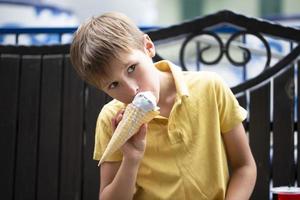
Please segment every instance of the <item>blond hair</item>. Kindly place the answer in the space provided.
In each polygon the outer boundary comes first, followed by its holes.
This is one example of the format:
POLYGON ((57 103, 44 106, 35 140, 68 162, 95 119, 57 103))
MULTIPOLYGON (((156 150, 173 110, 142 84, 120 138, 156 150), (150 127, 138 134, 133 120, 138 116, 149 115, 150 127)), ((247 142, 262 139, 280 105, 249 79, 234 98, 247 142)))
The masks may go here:
POLYGON ((112 59, 118 59, 120 53, 126 53, 133 49, 143 49, 143 32, 126 16, 120 13, 114 12, 110 12, 97 17, 92 17, 81 25, 79 27, 75 33, 73 39, 70 50, 71 61, 75 69, 81 78, 93 85, 100 88, 101 82, 101 77, 108 75, 108 68, 112 59))

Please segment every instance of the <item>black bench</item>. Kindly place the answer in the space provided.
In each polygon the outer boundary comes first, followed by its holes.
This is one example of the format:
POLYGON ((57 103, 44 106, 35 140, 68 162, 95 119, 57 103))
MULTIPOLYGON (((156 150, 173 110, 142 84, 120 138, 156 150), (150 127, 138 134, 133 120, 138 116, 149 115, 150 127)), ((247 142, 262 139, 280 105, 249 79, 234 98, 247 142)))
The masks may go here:
MULTIPOLYGON (((99 186, 99 170, 97 166, 97 162, 92 160, 92 155, 94 143, 94 133, 96 118, 102 106, 110 100, 107 96, 81 81, 74 72, 69 59, 69 45, 29 47, 21 46, 0 46, 0 156, 1 160, 0 171, 0 185, 2 199, 12 200, 27 199, 59 200, 78 199, 84 200, 97 199, 99 186)), ((211 65, 217 66, 225 55, 233 66, 239 66, 244 76, 247 72, 247 66, 251 58, 251 53, 246 47, 240 46, 242 60, 237 61, 232 55, 239 53, 230 54, 231 48, 236 41, 239 45, 244 44, 248 34, 258 38, 265 49, 266 58, 261 64, 263 71, 256 76, 246 79, 232 88, 242 106, 249 110, 249 117, 244 124, 250 139, 250 143, 258 168, 258 177, 256 187, 251 199, 262 200, 270 198, 270 186, 293 185, 300 182, 300 170, 298 153, 300 149, 298 132, 299 122, 299 92, 298 82, 300 73, 298 69, 299 63, 297 59, 300 54, 300 30, 241 15, 228 11, 223 11, 199 18, 169 27, 147 32, 156 44, 158 53, 154 60, 159 60, 163 58, 169 59, 181 66, 186 70, 199 70, 211 65), (266 38, 270 37, 287 42, 290 46, 289 52, 281 58, 272 58, 273 54, 266 38), (207 44, 198 38, 205 35, 211 37, 215 42, 207 44)))

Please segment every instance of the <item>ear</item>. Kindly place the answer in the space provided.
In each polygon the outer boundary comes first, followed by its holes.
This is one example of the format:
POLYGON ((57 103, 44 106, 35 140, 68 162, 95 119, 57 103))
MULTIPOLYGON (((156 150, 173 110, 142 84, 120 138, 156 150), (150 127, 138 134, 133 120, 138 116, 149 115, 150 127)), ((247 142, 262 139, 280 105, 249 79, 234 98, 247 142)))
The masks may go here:
POLYGON ((150 38, 147 34, 144 34, 144 47, 147 54, 152 58, 155 56, 155 48, 154 44, 150 38))

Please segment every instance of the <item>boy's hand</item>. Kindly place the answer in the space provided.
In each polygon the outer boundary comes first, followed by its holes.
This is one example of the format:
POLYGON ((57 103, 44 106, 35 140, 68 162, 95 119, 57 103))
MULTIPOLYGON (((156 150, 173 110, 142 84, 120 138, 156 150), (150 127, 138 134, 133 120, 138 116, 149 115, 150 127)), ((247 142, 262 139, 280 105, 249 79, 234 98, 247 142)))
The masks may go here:
MULTIPOLYGON (((145 150, 146 144, 146 140, 147 124, 143 124, 140 128, 138 132, 131 137, 122 147, 121 150, 123 153, 124 159, 128 159, 136 162, 140 161, 143 157, 145 150)), ((119 123, 122 119, 125 109, 121 109, 116 115, 113 119, 112 117, 112 124, 113 130, 114 132, 119 123)))

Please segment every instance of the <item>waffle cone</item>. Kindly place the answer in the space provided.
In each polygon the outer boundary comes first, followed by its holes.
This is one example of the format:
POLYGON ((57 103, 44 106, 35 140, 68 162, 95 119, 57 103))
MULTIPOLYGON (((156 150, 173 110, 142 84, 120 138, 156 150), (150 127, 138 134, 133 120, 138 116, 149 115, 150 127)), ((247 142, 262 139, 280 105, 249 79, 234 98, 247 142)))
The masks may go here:
POLYGON ((119 123, 102 156, 98 164, 99 167, 111 154, 112 154, 116 151, 130 138, 138 131, 142 124, 147 123, 152 120, 155 116, 159 114, 159 110, 154 110, 146 112, 141 109, 142 108, 137 107, 133 104, 129 104, 126 108, 121 121, 119 123))

